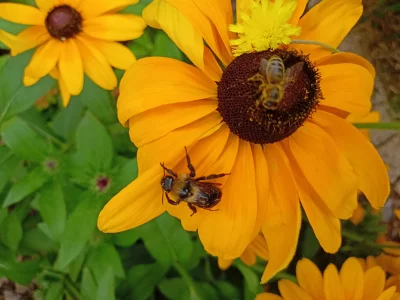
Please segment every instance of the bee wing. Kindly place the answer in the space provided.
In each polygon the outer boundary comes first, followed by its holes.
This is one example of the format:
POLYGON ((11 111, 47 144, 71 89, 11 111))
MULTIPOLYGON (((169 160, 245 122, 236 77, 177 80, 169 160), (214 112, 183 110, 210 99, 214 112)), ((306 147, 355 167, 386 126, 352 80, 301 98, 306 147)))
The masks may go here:
POLYGON ((260 65, 259 70, 261 73, 262 74, 265 76, 266 76, 266 73, 268 64, 268 60, 264 58, 262 58, 260 62, 260 65))
POLYGON ((285 90, 288 84, 293 83, 298 74, 303 71, 304 62, 298 62, 291 67, 287 69, 286 70, 284 84, 284 90, 285 90))

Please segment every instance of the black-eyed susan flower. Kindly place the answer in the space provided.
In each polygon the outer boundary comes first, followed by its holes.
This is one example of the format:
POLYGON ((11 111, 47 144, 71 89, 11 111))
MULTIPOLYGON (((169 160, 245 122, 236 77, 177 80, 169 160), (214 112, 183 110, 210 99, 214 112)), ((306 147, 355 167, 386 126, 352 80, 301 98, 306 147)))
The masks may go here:
POLYGON ((340 220, 350 218, 357 205, 358 188, 366 195, 373 206, 378 208, 384 204, 389 192, 388 176, 383 162, 370 142, 345 119, 349 114, 367 115, 371 107, 370 99, 375 74, 372 65, 359 56, 349 53, 332 53, 362 14, 361 0, 324 0, 303 16, 306 1, 237 0, 237 21, 234 26, 231 1, 177 0, 155 0, 145 10, 143 16, 150 26, 163 29, 195 65, 191 65, 170 58, 152 57, 139 60, 125 74, 120 86, 120 96, 117 104, 120 123, 129 125, 131 141, 138 147, 139 177, 113 198, 104 208, 99 217, 98 226, 103 232, 117 232, 141 225, 166 211, 179 218, 186 230, 197 231, 206 251, 222 259, 230 260, 241 256, 252 240, 262 230, 268 247, 269 261, 262 278, 263 283, 288 265, 295 253, 301 224, 301 203, 318 239, 325 251, 335 253, 341 245, 340 220), (175 172, 188 174, 184 146, 188 148, 197 176, 224 173, 231 174, 214 181, 220 184, 222 199, 212 211, 200 209, 193 215, 187 204, 171 205, 162 199, 160 183, 163 173, 160 162, 175 172), (271 83, 265 68, 273 57, 280 70, 286 69, 285 82, 271 83), (276 13, 271 18, 270 8, 276 13))
POLYGON ((400 294, 396 292, 396 287, 385 288, 385 272, 381 267, 376 266, 366 269, 363 268, 360 262, 357 258, 351 257, 345 261, 339 272, 335 265, 331 264, 324 270, 323 274, 313 262, 307 259, 303 259, 298 262, 296 268, 296 274, 298 285, 288 280, 279 280, 278 285, 281 296, 268 293, 259 294, 255 300, 287 300, 291 299, 308 300, 327 300, 331 299, 354 300, 396 300, 400 299, 400 294))
POLYGON ((126 70, 135 60, 133 53, 118 41, 125 41, 135 39, 141 36, 146 25, 141 17, 128 14, 118 14, 117 12, 131 4, 135 4, 139 0, 122 0, 118 1, 96 0, 36 0, 36 7, 17 3, 0 3, 0 18, 16 23, 30 25, 16 36, 0 30, 0 40, 10 47, 13 56, 33 48, 37 48, 25 70, 23 82, 26 86, 32 85, 49 73, 58 80, 64 103, 68 103, 70 95, 77 95, 82 91, 85 73, 96 83, 104 89, 113 90, 117 85, 117 79, 112 67, 126 70))

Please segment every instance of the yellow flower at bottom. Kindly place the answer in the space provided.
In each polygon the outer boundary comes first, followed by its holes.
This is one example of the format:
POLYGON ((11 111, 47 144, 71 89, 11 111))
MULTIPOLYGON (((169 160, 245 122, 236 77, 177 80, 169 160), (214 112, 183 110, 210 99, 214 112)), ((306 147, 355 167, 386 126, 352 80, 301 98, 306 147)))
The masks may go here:
POLYGON ((141 17, 127 14, 117 14, 116 12, 130 5, 138 2, 138 0, 123 0, 119 1, 97 0, 36 0, 37 7, 15 3, 0 3, 0 18, 16 23, 31 25, 15 36, 0 29, 0 40, 10 48, 13 56, 33 48, 37 48, 24 72, 23 83, 27 86, 33 85, 41 78, 52 72, 54 77, 58 80, 63 97, 64 104, 68 103, 70 95, 78 95, 83 87, 85 73, 97 84, 105 89, 112 90, 117 86, 117 79, 112 67, 126 70, 135 60, 133 53, 125 46, 117 42, 135 39, 141 36, 146 25, 141 17))
POLYGON ((255 300, 334 300, 400 300, 400 294, 396 293, 396 287, 390 287, 385 290, 385 271, 378 265, 364 271, 361 264, 357 258, 351 257, 346 260, 339 271, 333 264, 328 265, 323 274, 313 262, 307 259, 303 259, 298 262, 296 268, 296 274, 298 285, 288 280, 279 280, 278 285, 281 296, 268 293, 259 294, 255 300))

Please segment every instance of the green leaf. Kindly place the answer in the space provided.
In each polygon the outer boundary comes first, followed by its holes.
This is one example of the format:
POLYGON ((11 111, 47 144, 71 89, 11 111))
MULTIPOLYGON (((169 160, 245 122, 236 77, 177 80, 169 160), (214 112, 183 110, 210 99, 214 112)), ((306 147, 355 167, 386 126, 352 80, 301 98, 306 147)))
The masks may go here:
POLYGON ((114 283, 114 275, 112 269, 113 268, 108 268, 102 275, 102 277, 98 283, 97 294, 96 292, 97 297, 94 299, 99 300, 114 300, 115 298, 114 283))
POLYGON ((98 171, 107 171, 111 168, 114 151, 112 141, 106 129, 89 111, 82 120, 77 131, 76 142, 77 143, 78 155, 91 167, 98 171))
POLYGON ((63 299, 64 289, 63 283, 61 282, 54 282, 52 283, 51 283, 49 288, 48 289, 45 294, 44 300, 59 300, 63 299))
POLYGON ((95 275, 95 279, 99 281, 101 279, 96 276, 102 276, 107 269, 111 267, 114 275, 121 278, 125 278, 125 273, 122 264, 121 259, 118 253, 115 248, 111 244, 103 243, 91 250, 89 254, 88 259, 86 264, 93 273, 95 275))
POLYGON ((140 232, 142 238, 147 249, 156 260, 163 266, 170 266, 174 261, 178 261, 185 265, 189 265, 193 250, 193 245, 189 233, 183 229, 179 221, 165 212, 164 214, 153 220, 137 228, 140 232))
POLYGON ((212 299, 219 300, 219 296, 217 291, 211 284, 203 282, 196 282, 195 285, 198 292, 201 298, 201 299, 214 300, 212 299))
POLYGON ((173 278, 171 279, 164 279, 158 286, 162 294, 166 297, 171 300, 188 300, 190 299, 190 295, 189 290, 186 284, 183 279, 179 278, 173 278))
POLYGON ((43 78, 37 83, 34 85, 29 87, 25 87, 22 82, 24 70, 32 56, 33 50, 31 50, 14 57, 10 57, 0 72, 0 124, 7 119, 17 114, 26 110, 34 104, 37 100, 41 96, 51 89, 55 82, 51 77, 47 76, 43 78))
POLYGON ((129 284, 132 288, 132 299, 139 300, 144 300, 149 298, 153 294, 155 286, 163 279, 165 275, 169 268, 161 265, 157 263, 153 264, 137 265, 132 268, 128 273, 128 278, 129 284))
POLYGON ((116 175, 114 185, 114 189, 118 192, 130 183, 135 179, 137 178, 138 174, 138 167, 136 158, 132 159, 123 159, 119 157, 118 156, 118 160, 116 160, 116 165, 120 167, 119 170, 118 174, 116 175))
POLYGON ((3 221, 0 227, 0 238, 1 242, 9 248, 13 250, 17 250, 23 235, 23 232, 20 220, 17 217, 15 213, 10 213, 3 221))
POLYGON ((36 167, 38 168, 33 169, 30 173, 12 186, 3 204, 3 207, 7 207, 11 205, 19 202, 26 197, 34 192, 38 189, 45 184, 45 183, 49 178, 47 173, 40 167, 36 167))
POLYGON ((303 257, 311 259, 315 256, 320 249, 321 248, 318 239, 317 239, 311 226, 307 224, 306 230, 305 228, 304 233, 301 245, 301 249, 302 257, 303 257))
POLYGON ((135 14, 141 16, 142 16, 142 12, 145 7, 152 2, 150 1, 152 0, 142 0, 138 3, 133 5, 131 5, 127 7, 121 11, 122 13, 135 14))
POLYGON ((120 247, 129 247, 133 245, 140 237, 140 233, 136 228, 126 231, 115 234, 112 236, 114 244, 120 247))
POLYGON ((81 252, 96 228, 97 217, 103 205, 103 202, 89 194, 82 196, 79 204, 68 218, 65 231, 61 239, 61 245, 56 264, 57 267, 62 270, 66 268, 81 252))
POLYGON ((56 243, 47 236, 41 229, 37 228, 33 228, 25 231, 19 247, 25 251, 29 251, 35 254, 39 253, 43 253, 56 252, 58 247, 56 243))
POLYGON ((80 255, 77 256, 69 265, 69 271, 68 271, 70 279, 75 282, 77 279, 83 267, 86 262, 87 255, 87 251, 86 249, 83 251, 81 251, 80 255))
POLYGON ((173 58, 178 60, 182 60, 183 58, 183 54, 173 41, 169 38, 167 34, 162 31, 157 31, 157 32, 155 36, 154 49, 151 54, 153 56, 157 56, 173 58))
POLYGON ((57 241, 61 235, 64 231, 66 222, 66 207, 65 203, 61 184, 55 181, 51 181, 43 187, 40 192, 39 205, 39 210, 42 217, 48 226, 52 235, 53 239, 57 241))
POLYGON ((240 298, 240 294, 238 290, 232 283, 225 281, 224 281, 218 280, 220 281, 216 281, 215 283, 220 293, 223 297, 223 299, 232 300, 239 300, 240 298))
POLYGON ((97 291, 97 286, 95 281, 91 273, 88 268, 84 268, 82 273, 82 277, 81 290, 82 300, 92 300, 97 291))
POLYGON ((240 261, 236 260, 234 263, 235 265, 243 275, 245 282, 245 289, 247 290, 246 299, 254 299, 257 294, 261 292, 262 292, 262 287, 259 282, 260 282, 260 279, 255 272, 246 266, 242 263, 240 261))
POLYGON ((12 174, 18 165, 20 159, 13 155, 7 155, 5 154, 1 156, 1 159, 5 159, 0 162, 0 191, 2 191, 6 184, 10 179, 12 176, 12 174))
POLYGON ((3 141, 13 152, 19 156, 24 159, 29 160, 40 162, 44 160, 49 149, 49 143, 40 136, 23 120, 18 117, 15 117, 4 123, 1 128, 3 141))
POLYGON ((115 101, 111 98, 110 92, 103 89, 94 83, 89 77, 85 76, 85 82, 84 87, 82 91, 78 96, 72 97, 71 101, 80 101, 84 105, 97 117, 102 121, 108 123, 112 123, 117 121, 116 112, 116 105, 115 101))

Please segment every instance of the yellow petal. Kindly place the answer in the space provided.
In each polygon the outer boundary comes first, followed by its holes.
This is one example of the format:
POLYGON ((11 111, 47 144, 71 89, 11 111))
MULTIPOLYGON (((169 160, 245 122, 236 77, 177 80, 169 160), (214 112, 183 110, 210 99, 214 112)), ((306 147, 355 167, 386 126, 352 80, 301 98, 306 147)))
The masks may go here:
POLYGON ((364 274, 364 287, 363 300, 373 300, 378 299, 379 295, 380 296, 384 289, 385 279, 385 274, 383 270, 379 267, 378 266, 367 270, 364 274))
POLYGON ((291 18, 288 22, 289 24, 293 25, 297 25, 301 16, 302 16, 305 10, 308 0, 297 0, 297 5, 295 10, 291 18))
POLYGON ((396 287, 392 287, 388 289, 383 292, 377 299, 378 300, 395 300, 391 297, 395 294, 396 290, 396 287))
POLYGON ((329 264, 327 268, 325 269, 323 277, 323 283, 325 298, 327 300, 345 300, 344 291, 340 281, 339 274, 337 268, 333 264, 329 264))
POLYGON ((59 80, 59 85, 62 101, 64 108, 65 106, 66 108, 69 103, 71 96, 70 92, 69 91, 66 86, 66 85, 62 79, 59 80))
POLYGON ((283 298, 277 295, 268 293, 261 293, 256 296, 255 300, 284 300, 283 298))
POLYGON ((346 300, 361 300, 363 295, 364 281, 364 277, 363 270, 359 262, 356 258, 352 257, 346 260, 342 266, 340 273, 341 284, 343 288, 346 300))
POLYGON ((157 28, 162 28, 174 42, 199 69, 204 69, 204 55, 203 51, 204 47, 203 40, 200 34, 183 14, 173 6, 164 1, 154 1, 143 10, 143 17, 150 26, 157 28))
POLYGON ((365 194, 373 207, 378 209, 383 206, 389 194, 390 188, 387 169, 379 155, 371 143, 353 126, 346 121, 336 116, 322 111, 319 111, 313 115, 313 121, 322 128, 335 140, 336 144, 352 166, 353 170, 357 177, 359 189, 365 194))
POLYGON ((40 79, 41 78, 35 77, 31 77, 33 76, 27 75, 25 74, 23 77, 23 84, 26 86, 31 86, 37 83, 40 79))
POLYGON ((35 0, 36 4, 38 7, 42 12, 42 13, 47 14, 50 9, 56 5, 55 1, 51 0, 35 0))
POLYGON ((366 212, 362 205, 359 202, 357 206, 357 207, 353 213, 352 218, 351 216, 350 220, 354 225, 358 225, 363 221, 366 214, 366 212))
POLYGON ((102 0, 86 0, 81 2, 80 6, 80 10, 85 18, 87 19, 99 16, 100 15, 111 12, 115 12, 121 10, 130 5, 136 4, 140 0, 120 0, 116 1, 102 0))
POLYGON ((248 247, 249 248, 253 251, 254 251, 256 255, 266 261, 269 260, 269 252, 267 244, 265 239, 263 235, 261 233, 256 236, 248 247))
POLYGON ((372 268, 376 266, 378 266, 377 259, 376 261, 375 257, 371 256, 368 256, 366 259, 366 268, 368 269, 372 268))
POLYGON ((109 90, 113 90, 117 85, 117 79, 115 74, 109 63, 102 53, 97 49, 89 42, 88 43, 85 39, 78 36, 76 40, 81 56, 85 73, 98 85, 103 88, 109 90))
POLYGON ((289 139, 290 148, 295 159, 306 179, 336 217, 344 219, 350 218, 357 206, 357 184, 356 177, 349 163, 336 145, 334 141, 326 132, 316 125, 306 121, 289 139))
POLYGON ((33 55, 31 60, 25 70, 25 75, 30 77, 37 78, 41 78, 48 74, 56 65, 59 60, 63 47, 64 46, 62 42, 55 39, 51 39, 46 43, 37 48, 37 49, 33 55))
MULTIPOLYGON (((363 9, 361 4, 361 0, 324 0, 315 6, 301 18, 298 24, 302 29, 300 36, 296 39, 310 40, 314 40, 336 47, 340 44, 345 37, 358 20, 362 13, 363 9)), ((301 45, 301 49, 306 53, 310 53, 313 60, 328 54, 330 53, 321 47, 301 45)))
MULTIPOLYGON (((207 211, 208 215, 199 227, 198 231, 200 239, 206 251, 213 255, 226 259, 233 259, 240 256, 251 241, 257 213, 257 198, 255 182, 255 172, 253 163, 251 163, 253 159, 249 142, 239 141, 239 145, 235 163, 231 171, 231 175, 227 176, 226 182, 222 186, 223 195, 221 201, 216 207, 217 211, 207 211)), ((226 172, 226 168, 221 168, 218 172, 226 172)))
POLYGON ((371 108, 371 103, 370 99, 374 84, 374 78, 368 70, 361 66, 354 64, 344 63, 324 65, 318 67, 321 77, 320 87, 324 98, 321 102, 322 105, 336 108, 358 115, 363 116, 367 115, 371 108))
POLYGON ((126 41, 130 40, 135 39, 141 36, 146 25, 144 21, 141 17, 133 15, 115 14, 105 15, 89 19, 83 21, 83 32, 88 35, 95 38, 102 40, 111 41, 126 41))
POLYGON ((315 264, 309 259, 304 258, 297 262, 296 269, 296 275, 298 282, 299 286, 310 295, 313 299, 324 300, 323 284, 323 280, 321 272, 315 264))
POLYGON ((255 253, 247 247, 244 251, 240 257, 240 258, 244 264, 249 265, 247 266, 251 266, 253 265, 257 262, 257 258, 255 253))
POLYGON ((204 48, 204 67, 203 72, 212 80, 216 82, 220 82, 222 75, 222 71, 214 55, 211 51, 206 45, 204 48))
POLYGON ((11 50, 11 54, 14 56, 33 48, 47 41, 51 38, 45 26, 35 25, 36 26, 31 26, 20 32, 17 36, 18 42, 10 46, 11 50))
POLYGON ((121 81, 120 88, 121 93, 117 104, 119 121, 123 124, 135 115, 150 109, 163 105, 211 98, 215 98, 217 93, 217 87, 215 82, 211 80, 198 69, 183 62, 168 58, 154 57, 150 57, 139 60, 128 69, 121 81))
POLYGON ((132 117, 129 121, 129 129, 131 141, 138 147, 155 140, 178 128, 191 123, 209 114, 217 108, 217 101, 207 100, 201 100, 193 102, 173 104, 162 106, 143 112, 132 117))
POLYGON ((272 144, 265 147, 265 154, 268 163, 269 181, 269 189, 270 187, 269 197, 264 199, 267 203, 267 214, 262 229, 265 238, 268 246, 269 254, 269 260, 266 268, 262 276, 261 282, 265 283, 269 280, 277 273, 286 267, 292 259, 296 250, 301 223, 301 211, 297 193, 292 174, 289 168, 287 159, 282 149, 276 144, 272 144))
POLYGON ((84 78, 83 65, 81 56, 80 52, 76 43, 73 39, 68 39, 63 42, 63 48, 61 54, 59 65, 60 75, 68 90, 71 95, 79 95, 83 88, 84 78))
POLYGON ((221 270, 227 270, 232 264, 233 260, 226 260, 219 258, 218 259, 218 265, 221 270))
POLYGON ((32 6, 14 3, 0 3, 0 17, 8 21, 15 23, 29 25, 44 25, 45 15, 38 9, 32 6))
POLYGON ((269 183, 268 164, 263 149, 261 145, 252 144, 252 149, 254 160, 254 166, 256 174, 257 201, 257 217, 255 226, 253 234, 253 237, 257 237, 265 220, 267 213, 267 207, 269 195, 269 183))
POLYGON ((291 281, 284 279, 278 282, 279 291, 285 300, 313 300, 310 296, 297 285, 291 281))

